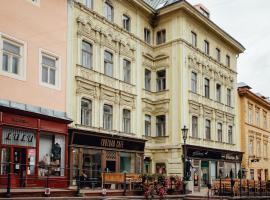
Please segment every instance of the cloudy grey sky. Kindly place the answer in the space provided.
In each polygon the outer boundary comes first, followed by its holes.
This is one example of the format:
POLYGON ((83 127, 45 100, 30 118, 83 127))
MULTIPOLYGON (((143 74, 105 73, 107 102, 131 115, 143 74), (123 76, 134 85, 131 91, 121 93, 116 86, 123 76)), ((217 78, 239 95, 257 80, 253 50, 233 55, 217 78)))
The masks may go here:
POLYGON ((193 5, 201 3, 210 10, 210 18, 217 24, 242 44, 243 44, 246 50, 243 54, 241 54, 238 60, 238 82, 244 82, 253 88, 253 92, 258 92, 266 96, 270 97, 270 0, 194 0, 186 0, 193 5))

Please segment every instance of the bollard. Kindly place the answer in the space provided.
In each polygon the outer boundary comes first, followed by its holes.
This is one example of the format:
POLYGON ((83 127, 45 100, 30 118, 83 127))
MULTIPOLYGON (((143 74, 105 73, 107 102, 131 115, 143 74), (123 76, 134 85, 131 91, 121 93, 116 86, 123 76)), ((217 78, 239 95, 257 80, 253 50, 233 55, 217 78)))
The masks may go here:
POLYGON ((11 197, 11 162, 9 162, 8 171, 8 179, 7 188, 6 197, 9 198, 11 197))

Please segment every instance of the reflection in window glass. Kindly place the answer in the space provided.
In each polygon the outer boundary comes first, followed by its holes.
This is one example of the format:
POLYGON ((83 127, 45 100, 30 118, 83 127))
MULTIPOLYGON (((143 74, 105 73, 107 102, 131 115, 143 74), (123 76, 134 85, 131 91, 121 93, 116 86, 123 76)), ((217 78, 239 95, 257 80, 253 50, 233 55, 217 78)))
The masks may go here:
POLYGON ((135 171, 135 155, 134 153, 130 153, 120 152, 120 172, 123 173, 134 173, 135 171))

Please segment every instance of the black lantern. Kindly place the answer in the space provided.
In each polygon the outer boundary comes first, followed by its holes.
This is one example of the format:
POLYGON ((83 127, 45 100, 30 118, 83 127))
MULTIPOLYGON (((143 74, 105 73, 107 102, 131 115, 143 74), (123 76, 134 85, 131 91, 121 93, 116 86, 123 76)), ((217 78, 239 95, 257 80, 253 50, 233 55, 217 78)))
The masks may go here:
MULTIPOLYGON (((185 125, 181 130, 182 131, 182 135, 184 143, 184 148, 183 163, 183 179, 184 181, 188 181, 189 180, 186 180, 190 178, 187 178, 186 167, 187 160, 186 158, 187 156, 186 143, 188 131, 188 129, 185 125)), ((184 182, 184 195, 186 192, 186 186, 184 182)))

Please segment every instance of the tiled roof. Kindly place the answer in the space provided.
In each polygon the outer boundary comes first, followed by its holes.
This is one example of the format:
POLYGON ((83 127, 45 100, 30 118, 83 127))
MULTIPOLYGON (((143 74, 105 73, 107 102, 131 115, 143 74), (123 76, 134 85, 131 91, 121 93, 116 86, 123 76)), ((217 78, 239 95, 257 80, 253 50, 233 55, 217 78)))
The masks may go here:
POLYGON ((148 4, 149 4, 152 8, 157 10, 163 7, 178 1, 181 1, 179 0, 143 0, 148 4))

